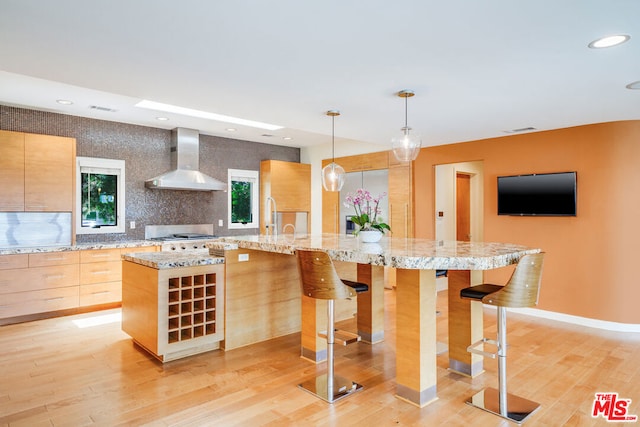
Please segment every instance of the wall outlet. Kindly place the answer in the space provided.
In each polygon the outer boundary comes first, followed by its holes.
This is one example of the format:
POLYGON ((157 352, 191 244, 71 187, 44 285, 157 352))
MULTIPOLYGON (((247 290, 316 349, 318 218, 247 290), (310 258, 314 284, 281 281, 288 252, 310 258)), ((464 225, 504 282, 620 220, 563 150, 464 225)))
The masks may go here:
POLYGON ((135 221, 130 221, 130 229, 134 229, 136 228, 136 224, 135 221))
POLYGON ((249 254, 247 253, 243 254, 239 254, 238 257, 238 261, 240 262, 249 261, 249 254))
POLYGON ((218 225, 219 227, 223 227, 224 223, 225 222, 221 219, 218 220, 218 225))

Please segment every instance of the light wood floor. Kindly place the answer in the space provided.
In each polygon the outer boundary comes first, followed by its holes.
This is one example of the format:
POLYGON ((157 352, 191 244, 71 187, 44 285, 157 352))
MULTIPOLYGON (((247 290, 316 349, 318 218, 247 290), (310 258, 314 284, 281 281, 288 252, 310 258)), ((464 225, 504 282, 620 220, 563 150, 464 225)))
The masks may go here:
MULTIPOLYGON (((162 365, 136 347, 116 323, 80 329, 71 320, 117 312, 109 311, 0 327, 0 426, 80 426, 84 425, 223 426, 288 426, 411 426, 499 426, 516 425, 464 404, 465 398, 485 386, 496 384, 496 363, 488 358, 485 362, 486 372, 473 380, 448 372, 448 354, 438 356, 438 400, 425 408, 417 408, 394 397, 395 300, 393 291, 386 291, 386 342, 372 346, 361 343, 337 350, 336 373, 356 380, 366 387, 362 391, 330 406, 298 388, 296 384, 324 370, 324 364, 316 366, 299 358, 299 333, 228 352, 216 351, 162 365)), ((590 414, 595 392, 618 392, 621 398, 632 399, 631 414, 640 415, 640 335, 604 332, 513 314, 509 314, 509 391, 542 403, 542 407, 524 426, 579 426, 608 425, 602 418, 592 419, 590 414)), ((439 298, 438 337, 446 340, 446 292, 440 292, 439 298)), ((494 336, 495 311, 485 309, 486 336, 494 336)))

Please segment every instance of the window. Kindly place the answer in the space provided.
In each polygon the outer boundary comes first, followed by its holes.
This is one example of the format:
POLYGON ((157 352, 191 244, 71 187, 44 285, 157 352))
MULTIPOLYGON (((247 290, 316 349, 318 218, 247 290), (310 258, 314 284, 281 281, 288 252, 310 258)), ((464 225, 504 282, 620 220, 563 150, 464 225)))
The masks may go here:
POLYGON ((76 180, 76 234, 125 233, 125 161, 97 158, 77 157, 76 180))
POLYGON ((228 181, 229 185, 228 198, 229 213, 228 218, 228 228, 232 229, 255 228, 259 228, 259 176, 257 171, 228 169, 228 181))

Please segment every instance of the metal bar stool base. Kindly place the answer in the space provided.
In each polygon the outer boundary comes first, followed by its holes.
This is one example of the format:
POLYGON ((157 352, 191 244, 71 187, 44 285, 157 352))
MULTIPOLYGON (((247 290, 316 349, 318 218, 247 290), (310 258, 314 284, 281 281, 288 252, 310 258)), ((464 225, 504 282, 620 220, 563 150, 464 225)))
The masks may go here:
POLYGON ((493 388, 486 388, 467 399, 466 403, 470 405, 494 414, 518 424, 522 423, 534 412, 541 406, 538 403, 507 393, 507 409, 505 414, 501 414, 499 402, 499 393, 497 389, 493 388))
POLYGON ((362 385, 354 382, 343 377, 338 376, 334 376, 334 384, 332 396, 329 396, 327 375, 323 374, 311 380, 305 381, 297 386, 302 389, 329 403, 332 403, 350 395, 362 389, 362 385))

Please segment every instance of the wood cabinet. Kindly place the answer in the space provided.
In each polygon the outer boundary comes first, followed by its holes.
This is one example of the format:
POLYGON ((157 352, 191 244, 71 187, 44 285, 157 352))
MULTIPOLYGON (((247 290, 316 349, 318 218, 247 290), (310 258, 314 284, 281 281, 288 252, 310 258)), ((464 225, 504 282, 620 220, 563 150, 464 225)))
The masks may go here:
POLYGON ((15 132, 5 131, 0 131, 0 211, 64 212, 72 212, 74 199, 75 160, 76 150, 75 139, 62 137, 15 132))
MULTIPOLYGON (((344 168, 345 172, 353 172, 370 170, 387 169, 389 166, 389 158, 387 152, 383 151, 384 152, 377 152, 358 155, 340 157, 335 159, 335 162, 339 165, 344 168)), ((323 167, 332 162, 334 159, 324 159, 322 165, 323 167)))
POLYGON ((163 362, 219 348, 224 336, 224 298, 225 268, 223 264, 165 269, 156 269, 128 261, 123 261, 122 329, 137 343, 163 362))
MULTIPOLYGON (((336 158, 336 162, 344 168, 346 172, 354 172, 378 169, 388 169, 389 223, 393 237, 413 237, 413 231, 413 164, 409 162, 400 162, 396 160, 391 150, 382 152, 372 153, 360 155, 336 158)), ((336 192, 328 192, 323 190, 322 197, 322 233, 339 233, 340 194, 336 192)), ((323 160, 323 166, 331 162, 331 158, 323 160)))
POLYGON ((24 205, 25 189, 24 186, 24 133, 5 131, 0 131, 0 211, 24 211, 24 205))
POLYGON ((0 264, 19 266, 19 268, 3 269, 0 281, 0 319, 3 319, 40 313, 54 312, 78 307, 79 285, 78 256, 77 252, 58 252, 54 253, 37 253, 25 255, 0 255, 0 264), (27 265, 24 264, 24 256, 27 256, 27 265))
POLYGON ((270 196, 275 199, 278 212, 308 212, 307 221, 307 229, 310 228, 311 194, 311 166, 307 164, 274 160, 265 160, 261 162, 260 177, 260 230, 264 230, 265 218, 268 218, 268 213, 264 212, 266 204, 266 198, 270 196))
POLYGON ((121 302, 122 298, 122 267, 121 254, 129 252, 140 252, 157 251, 157 246, 150 246, 150 247, 102 249, 88 250, 80 251, 80 274, 79 305, 83 307, 107 304, 112 304, 121 302))
POLYGON ((24 320, 21 316, 39 315, 37 317, 51 317, 59 315, 58 311, 105 305, 113 306, 120 303, 122 296, 122 270, 121 253, 156 251, 159 246, 145 246, 147 247, 101 249, 93 250, 45 252, 28 254, 0 255, 0 324, 13 323, 24 320))
POLYGON ((412 176, 412 165, 407 163, 396 166, 390 167, 388 172, 389 198, 389 224, 392 231, 392 236, 402 238, 409 237, 413 237, 413 231, 412 176))

